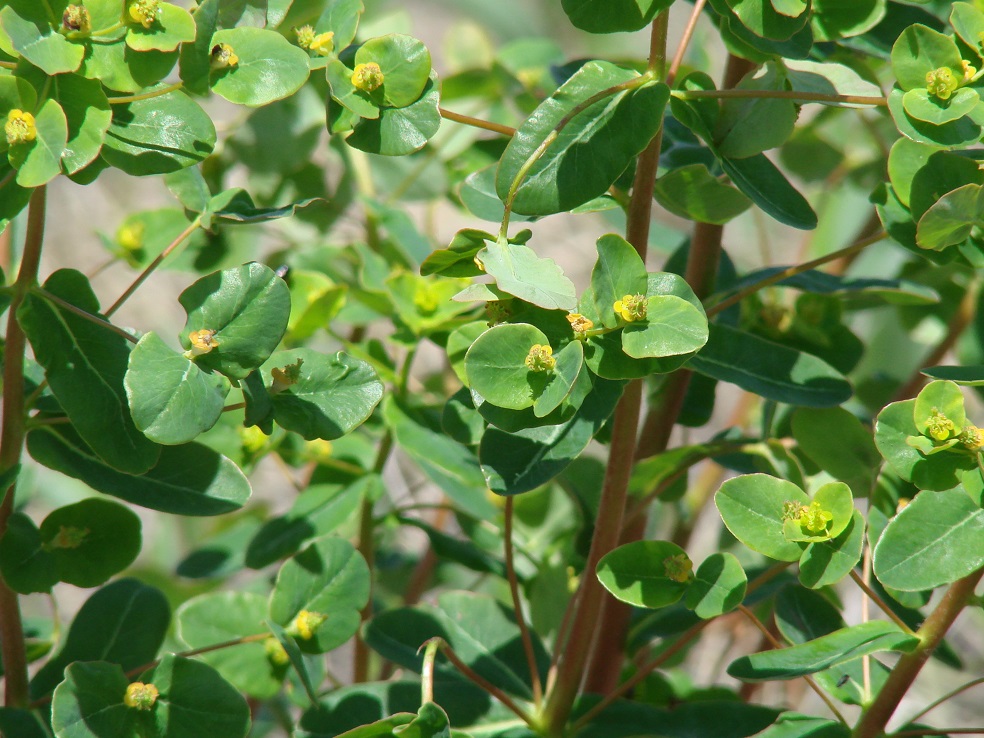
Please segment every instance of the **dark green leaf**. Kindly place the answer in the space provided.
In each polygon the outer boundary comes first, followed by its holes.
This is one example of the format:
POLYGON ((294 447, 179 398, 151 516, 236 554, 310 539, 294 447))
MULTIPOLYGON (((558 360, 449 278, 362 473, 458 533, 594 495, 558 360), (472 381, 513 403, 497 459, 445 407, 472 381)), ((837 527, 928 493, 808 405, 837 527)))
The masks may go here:
POLYGON ((673 0, 563 0, 562 6, 572 24, 579 29, 592 33, 604 33, 627 32, 640 30, 650 23, 658 11, 668 8, 673 0))
POLYGON ((598 564, 596 573, 600 582, 616 599, 638 607, 655 609, 668 606, 679 600, 688 588, 691 563, 684 550, 672 542, 646 540, 624 544, 602 557, 598 564))
POLYGON ((657 179, 654 196, 660 205, 677 216, 700 222, 722 225, 743 212, 751 205, 751 201, 739 190, 732 186, 723 183, 711 175, 704 164, 692 164, 671 171, 657 179))
POLYGON ((388 156, 404 156, 420 150, 437 132, 442 121, 439 110, 440 94, 435 76, 433 72, 419 99, 406 107, 381 109, 377 119, 362 119, 345 141, 352 147, 366 152, 388 156))

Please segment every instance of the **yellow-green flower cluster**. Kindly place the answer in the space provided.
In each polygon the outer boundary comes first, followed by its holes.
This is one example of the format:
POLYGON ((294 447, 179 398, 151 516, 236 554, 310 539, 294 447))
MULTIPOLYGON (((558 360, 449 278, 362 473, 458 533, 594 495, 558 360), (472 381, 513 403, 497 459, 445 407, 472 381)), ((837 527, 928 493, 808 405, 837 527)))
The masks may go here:
POLYGON ((941 100, 948 100, 957 89, 959 87, 959 83, 952 71, 949 67, 941 67, 937 69, 929 72, 926 74, 927 90, 929 94, 934 96, 941 100))
POLYGON ((143 28, 148 29, 152 26, 160 14, 161 10, 159 0, 131 0, 127 7, 127 14, 132 22, 140 24, 143 28))
POLYGON ((74 4, 67 6, 63 14, 62 25, 66 30, 75 32, 88 33, 91 29, 91 22, 88 10, 82 5, 74 4))
POLYGON ((953 422, 942 412, 937 407, 932 408, 930 417, 927 421, 927 433, 930 437, 939 442, 945 441, 952 437, 957 431, 953 422))
POLYGON ((548 345, 535 344, 531 348, 525 360, 525 364, 528 369, 534 372, 543 372, 552 371, 556 365, 556 360, 553 356, 552 346, 548 345))
POLYGON ((305 25, 295 30, 299 46, 304 49, 311 51, 321 56, 327 56, 334 50, 334 33, 330 32, 316 33, 313 27, 309 25, 305 25))
POLYGON ((129 684, 126 690, 123 701, 127 707, 143 711, 147 711, 153 708, 159 693, 156 687, 152 684, 147 684, 140 682, 134 682, 129 684))
POLYGON ((231 45, 224 43, 214 45, 211 51, 210 66, 214 69, 223 69, 237 66, 239 62, 239 57, 235 53, 231 45))
POLYGON ((620 300, 615 301, 613 308, 614 312, 623 320, 627 322, 638 322, 646 319, 647 315, 647 300, 646 296, 639 294, 631 295, 627 294, 620 300))
POLYGON ((300 638, 306 640, 313 638, 316 631, 327 618, 327 615, 302 609, 295 618, 291 625, 287 628, 287 632, 300 638))
POLYGON ((372 92, 381 86, 384 81, 384 76, 381 69, 377 63, 373 62, 357 64, 351 77, 351 82, 356 88, 366 92, 372 92))
POLYGON ((191 344, 191 349, 185 355, 189 358, 193 358, 210 352, 221 343, 214 339, 218 331, 210 329, 202 329, 193 331, 189 335, 189 340, 191 344))
POLYGON ((28 143, 35 140, 37 135, 37 131, 34 117, 31 113, 17 109, 12 109, 8 113, 4 128, 7 143, 11 146, 19 144, 28 143))
POLYGON ((663 562, 667 578, 677 582, 686 583, 692 577, 693 563, 686 554, 678 554, 665 558, 663 562))
POLYGON ((571 327, 575 334, 582 335, 589 331, 594 327, 594 323, 590 319, 579 313, 569 313, 566 317, 571 326, 571 327))

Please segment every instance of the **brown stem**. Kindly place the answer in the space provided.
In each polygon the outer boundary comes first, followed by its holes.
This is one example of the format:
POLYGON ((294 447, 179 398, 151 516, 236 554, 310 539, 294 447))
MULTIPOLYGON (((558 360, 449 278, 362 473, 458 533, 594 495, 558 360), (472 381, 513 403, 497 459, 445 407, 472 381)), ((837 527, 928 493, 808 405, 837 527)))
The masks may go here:
MULTIPOLYGON (((956 311, 949 322, 946 333, 943 338, 924 359, 921 363, 920 367, 930 367, 938 364, 954 346, 964 331, 975 318, 976 306, 981 280, 975 279, 967 290, 956 311)), ((892 401, 904 400, 914 397, 929 379, 917 370, 906 384, 897 391, 892 401)))
POLYGON ((516 129, 508 126, 477 118, 450 111, 443 108, 439 108, 439 112, 442 118, 467 125, 501 134, 510 137, 515 134, 516 129))
POLYGON ((666 76, 666 83, 671 86, 682 63, 685 54, 691 40, 706 0, 696 0, 690 16, 666 76))
MULTIPOLYGON (((46 186, 35 188, 30 198, 24 250, 8 311, 7 329, 4 348, 2 425, 0 429, 0 473, 5 475, 14 471, 21 461, 25 432, 24 377, 24 358, 26 347, 26 338, 16 316, 19 307, 28 291, 36 285, 44 233, 46 202, 46 186)), ((18 596, 0 577, 0 657, 3 665, 5 682, 5 706, 10 707, 24 707, 28 701, 28 678, 25 643, 18 596)), ((0 538, 6 533, 9 519, 13 512, 16 483, 16 476, 6 489, 0 508, 0 538)))
POLYGON ((517 578, 514 565, 514 555, 512 538, 513 532, 513 516, 514 498, 510 495, 506 500, 504 515, 504 553, 507 576, 517 624, 519 628, 530 675, 535 707, 539 708, 542 701, 543 692, 531 636, 523 614, 517 578))
POLYGON ((874 701, 863 713, 852 734, 852 738, 875 738, 883 733, 889 720, 917 677, 922 668, 960 613, 974 595, 974 590, 984 574, 983 568, 950 585, 940 602, 916 633, 921 642, 914 651, 902 655, 890 673, 874 701))
POLYGON ((120 335, 128 341, 132 343, 138 343, 137 338, 121 328, 97 316, 92 314, 48 291, 37 286, 34 291, 48 300, 56 304, 65 310, 74 314, 94 324, 120 335))
POLYGON ((870 600, 874 602, 882 611, 888 617, 906 633, 913 633, 909 627, 891 608, 864 580, 853 568, 850 572, 850 576, 870 600))

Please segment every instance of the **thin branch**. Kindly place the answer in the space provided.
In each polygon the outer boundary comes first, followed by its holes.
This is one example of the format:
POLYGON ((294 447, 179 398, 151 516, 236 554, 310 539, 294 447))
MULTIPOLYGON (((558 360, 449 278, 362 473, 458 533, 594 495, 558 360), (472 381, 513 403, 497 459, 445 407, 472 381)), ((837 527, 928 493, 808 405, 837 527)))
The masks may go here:
POLYGON ((724 90, 674 90, 671 94, 679 99, 690 100, 706 98, 717 99, 737 98, 752 99, 787 99, 799 102, 825 102, 855 105, 888 106, 886 97, 876 96, 842 95, 793 91, 772 90, 726 89, 724 90))
POLYGON ((950 691, 931 703, 917 714, 908 720, 909 723, 915 722, 921 718, 941 704, 963 692, 973 687, 984 683, 984 677, 981 677, 950 691))
POLYGON ((973 735, 977 735, 984 734, 984 728, 962 728, 940 729, 930 729, 916 729, 896 732, 892 734, 892 738, 897 738, 915 736, 925 736, 936 735, 945 736, 954 734, 973 735))
POLYGON ((911 629, 890 607, 864 580, 853 568, 850 572, 850 576, 870 600, 874 602, 884 613, 887 616, 906 633, 911 635, 915 633, 911 629))
POLYGON ((109 105, 114 105, 125 104, 138 101, 162 96, 179 90, 183 87, 183 83, 178 82, 156 90, 134 95, 108 98, 109 105))
POLYGON ((542 686, 532 641, 523 613, 518 584, 514 563, 514 556, 512 540, 513 526, 514 498, 510 496, 506 498, 504 532, 505 566, 516 619, 520 632, 530 674, 535 707, 539 709, 542 699, 542 686))
MULTIPOLYGON (((774 649, 779 650, 783 648, 782 644, 777 640, 763 623, 757 618, 753 612, 744 605, 739 605, 737 609, 748 618, 754 624, 773 647, 774 649)), ((805 674, 802 678, 827 706, 840 723, 846 724, 846 720, 825 692, 819 686, 812 677, 805 674)))
POLYGON ((426 642, 423 647, 425 651, 422 665, 421 676, 421 704, 425 704, 434 701, 434 669, 437 652, 440 648, 441 642, 441 638, 435 638, 426 642))
POLYGON ((105 315, 108 319, 125 303, 142 284, 176 248, 181 244, 200 226, 201 216, 199 215, 153 260, 107 310, 105 315))
POLYGON ((439 112, 442 118, 477 128, 494 132, 510 137, 515 134, 516 129, 505 125, 454 112, 443 108, 439 108, 439 112))
POLYGON ((98 316, 88 312, 77 306, 70 303, 65 300, 41 287, 35 287, 33 291, 66 310, 94 324, 118 334, 131 343, 137 343, 138 339, 123 329, 103 319, 98 316))
POLYGON ((666 76, 666 83, 671 86, 681 65, 687 49, 690 43, 701 13, 707 0, 696 0, 690 16, 666 76))
POLYGON ((442 639, 437 639, 440 643, 440 649, 443 654, 460 673, 499 701, 525 722, 529 727, 535 725, 535 721, 531 715, 518 705, 506 694, 496 686, 482 677, 461 661, 447 642, 442 639))
POLYGON ((883 230, 874 235, 864 238, 849 246, 816 259, 793 266, 771 275, 741 290, 729 297, 708 308, 706 311, 708 319, 739 302, 746 297, 774 284, 827 263, 840 259, 860 251, 875 243, 879 242, 888 236, 883 230))

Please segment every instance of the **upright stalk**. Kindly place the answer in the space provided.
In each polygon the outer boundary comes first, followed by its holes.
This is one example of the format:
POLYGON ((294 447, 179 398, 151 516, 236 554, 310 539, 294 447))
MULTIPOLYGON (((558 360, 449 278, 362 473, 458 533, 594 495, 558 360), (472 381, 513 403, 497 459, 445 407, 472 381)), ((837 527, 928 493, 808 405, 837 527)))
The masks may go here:
MULTIPOLYGON (((5 476, 14 471, 20 462, 24 444, 25 428, 24 381, 23 377, 26 337, 16 318, 17 311, 29 289, 37 284, 37 280, 44 230, 46 198, 46 186, 34 189, 30 200, 25 244, 8 314, 3 373, 3 404, 0 429, 0 475, 5 476)), ((28 679, 25 644, 18 595, 0 578, 0 654, 3 663, 5 682, 5 705, 9 707, 25 707, 28 702, 28 679)), ((6 532, 9 519, 14 510, 16 476, 7 486, 0 508, 0 538, 6 532)))
POLYGON ((852 738, 875 738, 883 734, 889 720, 906 694, 925 663, 942 640, 957 617, 974 594, 974 590, 984 574, 982 569, 950 585, 940 602, 916 633, 921 642, 914 651, 903 655, 893 668, 873 703, 865 710, 852 734, 852 738))

